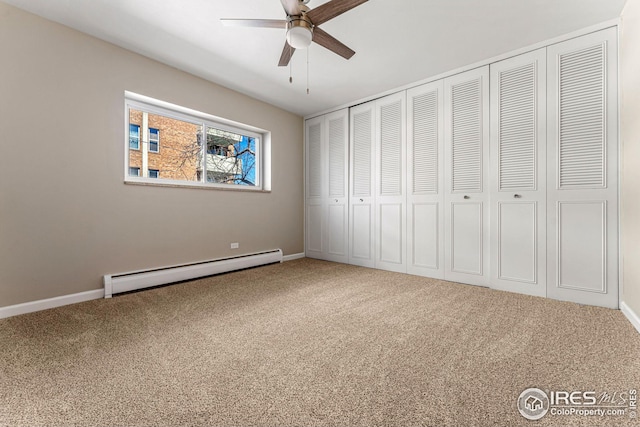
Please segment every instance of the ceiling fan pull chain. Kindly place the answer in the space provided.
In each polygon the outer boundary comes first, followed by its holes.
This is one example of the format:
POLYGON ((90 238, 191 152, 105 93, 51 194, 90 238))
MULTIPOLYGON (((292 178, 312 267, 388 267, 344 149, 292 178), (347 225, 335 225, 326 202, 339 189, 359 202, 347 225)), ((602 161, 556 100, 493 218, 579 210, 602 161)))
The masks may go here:
MULTIPOLYGON (((292 85, 293 82, 292 73, 292 62, 294 62, 290 60, 289 62, 290 74, 289 81, 292 85)), ((292 49, 293 48, 289 45, 287 43, 287 47, 288 45, 289 47, 290 52, 292 49)), ((292 52, 290 53, 289 57, 291 57, 293 53, 292 52)))
POLYGON ((307 85, 307 94, 308 96, 310 92, 309 87, 309 50, 311 49, 307 49, 307 85))

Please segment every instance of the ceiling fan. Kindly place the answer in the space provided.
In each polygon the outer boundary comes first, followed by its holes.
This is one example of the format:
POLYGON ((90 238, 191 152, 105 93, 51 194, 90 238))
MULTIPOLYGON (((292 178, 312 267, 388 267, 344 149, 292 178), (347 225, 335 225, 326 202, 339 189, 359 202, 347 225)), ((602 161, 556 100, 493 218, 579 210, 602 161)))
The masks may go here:
POLYGON ((310 0, 280 0, 287 16, 285 20, 261 19, 221 19, 223 24, 229 26, 254 27, 286 29, 286 41, 279 62, 278 66, 288 66, 295 49, 306 49, 312 41, 349 60, 355 53, 354 51, 317 26, 356 7, 369 0, 332 0, 311 10, 306 5, 310 0))

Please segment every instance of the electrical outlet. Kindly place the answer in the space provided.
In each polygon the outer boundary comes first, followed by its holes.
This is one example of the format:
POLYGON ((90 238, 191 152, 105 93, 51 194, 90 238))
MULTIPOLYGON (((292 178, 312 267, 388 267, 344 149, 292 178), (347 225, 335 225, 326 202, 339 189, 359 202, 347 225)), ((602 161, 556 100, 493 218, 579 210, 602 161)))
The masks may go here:
POLYGON ((239 243, 235 242, 236 243, 231 243, 230 247, 232 248, 230 249, 238 249, 239 247, 239 243))

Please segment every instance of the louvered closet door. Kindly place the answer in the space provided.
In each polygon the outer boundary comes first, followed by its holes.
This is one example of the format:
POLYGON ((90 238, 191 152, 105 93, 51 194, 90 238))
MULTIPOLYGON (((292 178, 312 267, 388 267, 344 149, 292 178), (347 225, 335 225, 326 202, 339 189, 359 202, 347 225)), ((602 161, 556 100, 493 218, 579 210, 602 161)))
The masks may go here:
POLYGON ((618 308, 618 175, 617 46, 616 29, 612 28, 548 47, 548 272, 547 295, 552 298, 580 303, 614 308, 618 308))
POLYGON ((493 288, 539 296, 546 296, 546 89, 546 49, 541 49, 491 65, 491 229, 491 284, 493 288))
POLYGON ((452 281, 483 286, 488 285, 489 269, 489 198, 488 179, 489 151, 489 67, 485 66, 445 79, 444 117, 445 127, 445 278, 452 281))
POLYGON ((349 161, 351 173, 350 177, 349 218, 349 263, 366 267, 375 267, 374 246, 374 226, 375 222, 374 199, 374 181, 373 176, 375 168, 374 158, 375 134, 375 101, 350 108, 350 157, 349 161))
POLYGON ((444 278, 444 240, 443 236, 444 222, 444 201, 442 172, 443 156, 443 80, 407 90, 407 273, 437 278, 444 278))
POLYGON ((399 272, 406 272, 406 160, 406 109, 406 93, 402 92, 385 97, 376 102, 376 198, 375 203, 376 209, 375 236, 376 258, 375 267, 382 269, 399 272))
POLYGON ((305 238, 306 248, 305 252, 307 257, 323 259, 324 255, 324 240, 326 216, 325 202, 326 196, 324 151, 323 146, 323 116, 305 121, 306 161, 306 203, 305 207, 306 219, 306 234, 305 238))
POLYGON ((336 262, 348 262, 348 180, 348 110, 344 109, 324 116, 325 132, 327 143, 328 160, 327 164, 328 170, 328 197, 326 201, 327 223, 325 238, 325 254, 324 259, 336 262))

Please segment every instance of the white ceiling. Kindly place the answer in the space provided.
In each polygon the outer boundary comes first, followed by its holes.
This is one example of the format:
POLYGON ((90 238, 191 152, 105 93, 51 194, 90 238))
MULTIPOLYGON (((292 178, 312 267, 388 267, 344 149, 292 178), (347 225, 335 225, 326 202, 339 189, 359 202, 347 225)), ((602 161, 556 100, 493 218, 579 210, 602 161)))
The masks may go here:
MULTIPOLYGON (((285 30, 223 27, 219 18, 250 18, 285 19, 280 0, 1 0, 7 3, 84 32, 301 115, 306 115, 362 99, 504 53, 619 17, 626 0, 372 0, 322 25, 323 29, 356 51, 356 55, 348 61, 315 44, 309 49, 309 77, 310 95, 306 94, 307 56, 305 51, 297 51, 292 60, 293 85, 289 83, 289 67, 277 67, 284 42, 285 30)), ((314 8, 328 0, 311 0, 308 6, 314 8)))

